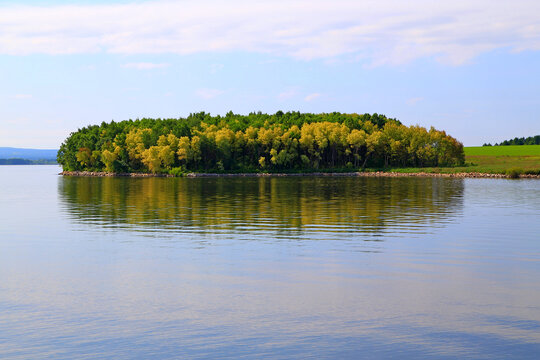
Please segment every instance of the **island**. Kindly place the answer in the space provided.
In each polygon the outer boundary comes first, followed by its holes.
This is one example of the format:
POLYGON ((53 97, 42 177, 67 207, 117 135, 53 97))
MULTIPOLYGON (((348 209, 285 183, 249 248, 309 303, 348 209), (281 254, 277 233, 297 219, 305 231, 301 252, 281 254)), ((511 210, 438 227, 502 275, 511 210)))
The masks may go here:
POLYGON ((70 134, 60 147, 57 159, 67 173, 76 172, 122 174, 126 173, 183 175, 189 173, 293 173, 316 172, 354 172, 369 169, 448 167, 463 165, 465 160, 463 144, 443 131, 416 126, 405 126, 399 120, 376 114, 347 114, 335 112, 318 114, 279 111, 274 114, 253 113, 241 115, 230 112, 223 116, 213 116, 204 112, 192 114, 186 118, 172 119, 140 119, 106 123, 88 126, 70 134))

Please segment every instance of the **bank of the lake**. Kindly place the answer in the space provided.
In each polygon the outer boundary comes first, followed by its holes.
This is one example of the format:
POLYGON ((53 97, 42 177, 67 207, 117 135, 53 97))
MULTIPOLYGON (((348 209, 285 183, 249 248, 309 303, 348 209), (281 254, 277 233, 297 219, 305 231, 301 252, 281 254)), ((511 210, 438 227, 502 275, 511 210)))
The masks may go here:
MULTIPOLYGON (((181 176, 193 178, 196 177, 294 177, 313 176, 340 177, 434 177, 459 178, 540 178, 539 174, 512 174, 490 173, 468 172, 431 172, 419 171, 415 172, 405 171, 369 171, 365 172, 315 172, 293 173, 186 173, 181 176)), ((80 171, 63 171, 58 175, 69 176, 106 177, 173 177, 175 175, 158 173, 122 173, 102 172, 80 171)))
MULTIPOLYGON (((367 168, 363 171, 352 171, 345 169, 321 171, 309 170, 310 169, 300 170, 265 172, 239 172, 235 173, 199 172, 185 171, 177 175, 188 177, 235 177, 286 176, 351 176, 378 177, 421 176, 467 178, 540 178, 540 145, 526 145, 522 146, 474 147, 465 147, 465 162, 464 166, 442 167, 391 167, 383 169, 377 168, 367 168)), ((135 177, 172 177, 173 175, 166 173, 124 172, 120 173, 96 171, 63 171, 62 175, 75 176, 112 176, 135 177)))
POLYGON ((512 146, 496 146, 464 147, 466 167, 456 167, 455 170, 458 171, 494 173, 504 173, 515 172, 527 174, 540 174, 540 145, 516 145, 512 146))
POLYGON ((487 175, 507 175, 502 177, 506 177, 515 178, 519 177, 532 178, 538 178, 540 174, 540 145, 516 145, 514 146, 493 146, 471 147, 464 147, 465 157, 465 163, 463 166, 445 167, 428 167, 420 168, 416 167, 406 168, 390 168, 384 170, 387 172, 426 173, 455 173, 462 177, 493 177, 487 175), (471 174, 469 175, 461 176, 461 174, 471 174))

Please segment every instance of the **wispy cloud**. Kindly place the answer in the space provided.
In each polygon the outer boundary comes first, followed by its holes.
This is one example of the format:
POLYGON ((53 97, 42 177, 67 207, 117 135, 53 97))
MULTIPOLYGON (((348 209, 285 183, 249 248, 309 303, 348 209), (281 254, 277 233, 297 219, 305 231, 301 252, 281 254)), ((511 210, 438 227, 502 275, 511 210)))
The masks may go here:
MULTIPOLYGON (((412 0, 408 2, 397 0, 333 0, 274 0, 270 1, 210 0, 202 2, 168 1, 158 1, 115 4, 34 6, 0 5, 0 54, 20 55, 37 53, 54 54, 96 53, 103 52, 121 54, 159 54, 166 53, 187 54, 232 51, 257 52, 306 60, 315 59, 329 59, 346 55, 375 64, 399 64, 423 57, 434 57, 445 63, 456 65, 464 63, 482 53, 496 49, 507 49, 511 51, 540 50, 540 2, 536 0, 495 1, 491 0, 453 1, 412 0)), ((148 63, 140 63, 139 69, 156 68, 148 63)))
POLYGON ((278 94, 277 97, 280 100, 287 100, 297 96, 298 92, 297 89, 293 88, 286 90, 278 94))
POLYGON ((322 95, 319 93, 313 93, 308 95, 303 99, 307 102, 313 101, 314 100, 320 97, 322 95))
POLYGON ((22 100, 23 99, 31 99, 33 96, 30 94, 16 94, 11 96, 12 99, 22 100))
POLYGON ((123 64, 122 67, 130 69, 143 70, 149 70, 163 68, 170 66, 170 64, 164 63, 156 63, 144 62, 140 62, 138 63, 131 63, 123 64))
POLYGON ((222 64, 212 64, 210 67, 210 72, 212 73, 216 73, 224 68, 224 65, 222 64))
POLYGON ((194 93, 199 97, 205 99, 211 99, 216 97, 224 93, 224 91, 216 89, 202 88, 203 89, 199 89, 194 93))
POLYGON ((415 105, 419 102, 425 99, 422 97, 414 97, 416 98, 411 98, 406 101, 407 104, 413 106, 411 105, 415 105))

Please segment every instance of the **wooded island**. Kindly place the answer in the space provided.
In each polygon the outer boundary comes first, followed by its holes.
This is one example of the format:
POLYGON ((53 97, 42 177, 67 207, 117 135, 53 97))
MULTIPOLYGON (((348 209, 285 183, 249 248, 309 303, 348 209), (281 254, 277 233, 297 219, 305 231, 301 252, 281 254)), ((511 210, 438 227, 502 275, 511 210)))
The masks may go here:
POLYGON ((464 163, 463 144, 442 131, 416 126, 404 126, 400 121, 377 114, 357 114, 327 113, 317 114, 279 111, 275 114, 251 113, 247 116, 230 113, 214 116, 203 112, 177 119, 142 119, 105 123, 88 126, 70 134, 60 147, 57 158, 64 171, 89 171, 159 173, 179 175, 186 172, 263 172, 356 169, 368 167, 419 167, 460 165, 464 163))

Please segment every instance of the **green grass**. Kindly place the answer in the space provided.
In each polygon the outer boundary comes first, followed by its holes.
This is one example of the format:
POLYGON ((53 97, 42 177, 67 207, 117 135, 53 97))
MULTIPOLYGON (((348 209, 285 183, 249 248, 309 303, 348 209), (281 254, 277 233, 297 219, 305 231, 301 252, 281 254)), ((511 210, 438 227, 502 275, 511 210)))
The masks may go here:
POLYGON ((466 156, 540 156, 540 145, 512 145, 508 146, 497 146, 475 147, 465 147, 464 150, 466 156))

